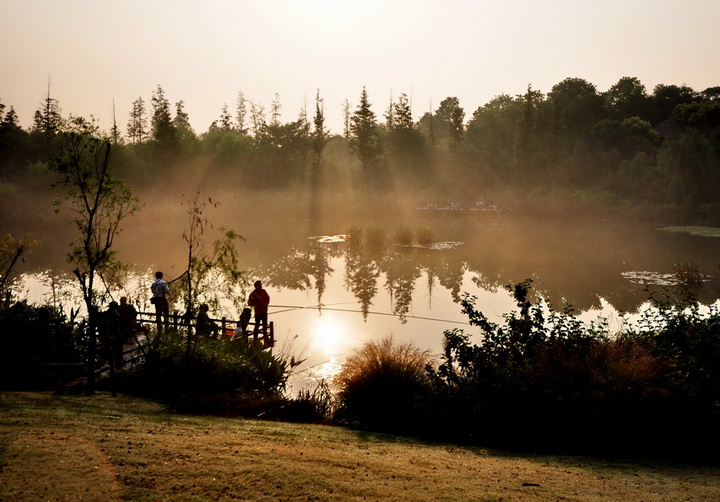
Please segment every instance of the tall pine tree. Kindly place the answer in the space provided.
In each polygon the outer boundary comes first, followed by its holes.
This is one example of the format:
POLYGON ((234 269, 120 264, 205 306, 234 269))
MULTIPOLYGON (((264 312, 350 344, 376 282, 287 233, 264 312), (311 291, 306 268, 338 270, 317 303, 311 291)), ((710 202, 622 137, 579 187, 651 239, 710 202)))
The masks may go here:
POLYGON ((358 107, 352 115, 350 119, 350 146, 352 151, 360 161, 362 170, 361 177, 365 182, 378 174, 376 168, 382 152, 378 130, 378 125, 375 113, 372 111, 367 92, 365 87, 363 87, 358 107))

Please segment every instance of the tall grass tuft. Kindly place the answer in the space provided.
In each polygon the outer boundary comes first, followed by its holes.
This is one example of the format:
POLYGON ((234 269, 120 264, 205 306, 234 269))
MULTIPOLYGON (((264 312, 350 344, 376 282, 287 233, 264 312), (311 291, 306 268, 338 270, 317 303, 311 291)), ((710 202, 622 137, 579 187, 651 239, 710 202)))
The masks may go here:
POLYGON ((426 369, 433 361, 428 351, 424 351, 409 343, 396 343, 391 336, 378 341, 369 341, 347 358, 336 380, 340 389, 338 396, 339 406, 337 418, 345 423, 370 429, 401 433, 414 433, 426 426, 427 401, 431 393, 431 383, 426 369))
POLYGON ((405 246, 409 246, 413 244, 413 232, 409 228, 404 225, 397 226, 395 237, 395 241, 398 245, 405 246))
POLYGON ((435 239, 434 233, 432 229, 426 225, 417 231, 417 241, 420 245, 427 246, 433 243, 435 239))
POLYGON ((384 229, 380 225, 372 224, 366 228, 366 242, 365 240, 367 248, 372 251, 383 251, 387 245, 388 237, 384 229))

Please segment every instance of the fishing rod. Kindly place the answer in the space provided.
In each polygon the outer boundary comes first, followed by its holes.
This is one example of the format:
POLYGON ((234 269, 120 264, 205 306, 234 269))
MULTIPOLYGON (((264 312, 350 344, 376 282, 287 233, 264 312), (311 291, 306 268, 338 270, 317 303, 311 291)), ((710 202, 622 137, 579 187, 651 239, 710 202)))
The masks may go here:
MULTIPOLYGON (((329 308, 320 305, 312 306, 275 305, 271 307, 284 308, 285 310, 270 313, 273 314, 278 314, 296 310, 309 309, 314 309, 338 312, 353 313, 363 313, 363 311, 356 309, 351 309, 329 308)), ((468 321, 455 321, 444 319, 409 315, 405 315, 404 318, 448 323, 462 325, 468 325, 468 321)), ((367 314, 398 317, 400 314, 385 312, 368 311, 367 314)))

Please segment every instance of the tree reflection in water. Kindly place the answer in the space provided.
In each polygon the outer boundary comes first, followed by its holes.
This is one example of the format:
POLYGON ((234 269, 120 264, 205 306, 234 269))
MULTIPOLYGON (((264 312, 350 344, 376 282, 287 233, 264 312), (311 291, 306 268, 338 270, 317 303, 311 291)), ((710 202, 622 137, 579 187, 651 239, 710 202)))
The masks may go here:
POLYGON ((266 269, 257 269, 257 274, 267 278, 268 284, 281 289, 303 290, 316 289, 318 308, 322 309, 327 278, 334 272, 329 260, 339 257, 345 258, 343 276, 345 288, 352 293, 365 320, 378 293, 378 281, 381 276, 385 277, 384 287, 392 303, 392 312, 403 324, 410 313, 417 282, 425 272, 427 276, 427 297, 431 299, 436 281, 449 291, 454 301, 459 301, 462 283, 467 267, 465 263, 445 257, 439 249, 451 249, 461 244, 454 242, 444 246, 394 245, 383 231, 377 227, 361 228, 352 226, 347 234, 309 238, 309 248, 304 251, 294 248, 286 255, 266 269))

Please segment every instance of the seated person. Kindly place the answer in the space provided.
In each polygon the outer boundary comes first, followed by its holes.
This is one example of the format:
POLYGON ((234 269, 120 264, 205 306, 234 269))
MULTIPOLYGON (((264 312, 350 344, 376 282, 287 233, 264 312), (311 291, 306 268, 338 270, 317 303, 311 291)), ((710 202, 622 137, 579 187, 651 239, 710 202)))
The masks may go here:
POLYGON ((252 310, 249 308, 244 308, 241 314, 239 321, 235 330, 234 338, 247 338, 248 335, 247 330, 252 314, 252 310))
POLYGON ((130 340, 140 328, 137 322, 137 312, 134 306, 128 302, 127 297, 123 296, 120 299, 120 303, 117 310, 118 310, 120 318, 120 324, 121 336, 124 341, 130 340))
POLYGON ((209 308, 207 304, 202 304, 199 308, 199 312, 197 317, 196 326, 198 336, 206 336, 216 338, 218 333, 218 325, 211 321, 208 315, 209 308))

